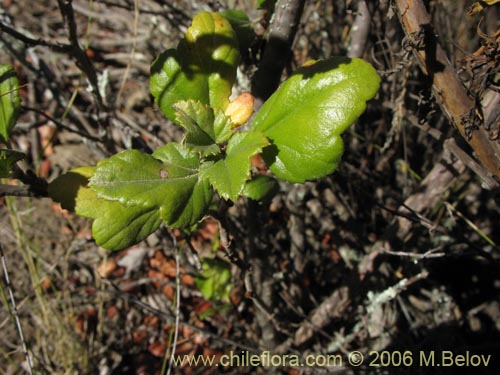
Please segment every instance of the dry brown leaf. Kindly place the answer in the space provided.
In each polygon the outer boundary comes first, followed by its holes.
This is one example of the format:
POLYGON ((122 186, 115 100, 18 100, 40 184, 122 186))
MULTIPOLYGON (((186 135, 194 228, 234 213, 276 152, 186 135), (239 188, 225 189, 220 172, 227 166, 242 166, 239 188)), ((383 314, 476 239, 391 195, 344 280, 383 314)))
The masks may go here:
POLYGON ((153 356, 158 357, 163 357, 166 349, 165 345, 159 340, 153 342, 148 346, 148 350, 153 356))
POLYGON ((117 267, 117 262, 112 258, 105 261, 104 261, 99 265, 97 270, 99 275, 103 278, 107 278, 115 271, 117 267))

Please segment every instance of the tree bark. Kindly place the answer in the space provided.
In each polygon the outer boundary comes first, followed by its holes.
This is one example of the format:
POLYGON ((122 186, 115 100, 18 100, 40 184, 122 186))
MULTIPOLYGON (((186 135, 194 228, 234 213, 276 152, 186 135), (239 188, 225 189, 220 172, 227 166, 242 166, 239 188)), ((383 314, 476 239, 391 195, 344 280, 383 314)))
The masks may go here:
POLYGON ((488 139, 488 135, 485 129, 481 126, 470 134, 466 127, 467 123, 474 108, 474 102, 467 94, 466 90, 440 44, 433 30, 430 16, 422 0, 395 0, 401 24, 424 74, 432 80, 433 92, 444 113, 471 147, 482 165, 494 176, 500 179, 500 145, 488 139))

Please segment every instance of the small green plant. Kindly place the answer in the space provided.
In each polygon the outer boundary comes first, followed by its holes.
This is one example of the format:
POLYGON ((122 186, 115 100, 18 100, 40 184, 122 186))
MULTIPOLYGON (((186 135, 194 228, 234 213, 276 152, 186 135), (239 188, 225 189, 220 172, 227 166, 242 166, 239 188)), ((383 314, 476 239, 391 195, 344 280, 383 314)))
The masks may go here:
MULTIPOLYGON (((308 63, 294 72, 264 104, 255 116, 251 125, 242 130, 240 126, 249 120, 253 113, 253 97, 246 92, 230 103, 239 57, 238 38, 229 21, 220 14, 206 12, 197 15, 176 48, 165 51, 153 63, 151 68, 150 89, 155 101, 167 118, 186 131, 182 142, 167 144, 148 154, 135 150, 127 150, 101 161, 95 166, 86 166, 72 170, 50 183, 48 191, 51 198, 81 216, 93 219, 93 235, 98 245, 111 250, 117 250, 141 241, 160 226, 162 222, 169 227, 188 230, 206 215, 215 192, 224 200, 234 200, 243 195, 255 199, 263 199, 276 189, 277 181, 269 174, 251 176, 251 157, 261 153, 270 170, 277 178, 294 183, 321 178, 333 172, 337 167, 343 152, 342 134, 364 111, 367 101, 374 97, 379 87, 379 78, 374 68, 363 60, 338 57, 308 63)), ((12 124, 2 126, 3 137, 12 124)), ((6 93, 17 91, 9 87, 1 89, 6 93)))
POLYGON ((197 275, 196 280, 196 284, 203 296, 208 299, 218 301, 229 302, 229 299, 232 285, 231 282, 231 271, 228 263, 216 258, 204 258, 202 261, 202 272, 197 275))

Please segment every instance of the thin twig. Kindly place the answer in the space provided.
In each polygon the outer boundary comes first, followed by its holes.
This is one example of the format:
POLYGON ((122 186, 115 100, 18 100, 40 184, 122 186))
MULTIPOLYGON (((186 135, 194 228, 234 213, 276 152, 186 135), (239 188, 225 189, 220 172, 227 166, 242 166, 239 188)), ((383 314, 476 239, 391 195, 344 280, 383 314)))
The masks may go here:
POLYGON ((10 282, 9 276, 4 253, 2 244, 0 242, 0 253, 6 288, 9 295, 10 302, 11 306, 11 314, 13 315, 18 333, 26 360, 28 367, 28 371, 30 375, 33 375, 33 365, 32 360, 25 341, 22 326, 19 317, 15 300, 10 282))
POLYGON ((47 47, 56 52, 64 53, 68 53, 70 49, 68 45, 51 43, 45 40, 41 39, 35 39, 27 36, 21 33, 0 21, 0 31, 4 32, 9 35, 22 42, 28 46, 40 46, 47 47))
POLYGON ((48 120, 54 123, 58 128, 66 130, 79 135, 87 139, 91 140, 95 142, 103 142, 103 140, 92 135, 87 132, 83 132, 66 125, 62 122, 43 111, 38 109, 27 106, 21 106, 21 108, 27 111, 31 111, 36 113, 44 117, 48 120))
POLYGON ((445 253, 440 251, 443 247, 441 246, 434 249, 432 249, 422 254, 418 253, 412 253, 401 251, 393 251, 386 249, 382 249, 382 254, 387 254, 402 257, 407 257, 421 260, 422 259, 435 258, 442 257, 446 255, 445 253))
POLYGON ((33 190, 31 186, 20 186, 12 185, 0 184, 0 197, 10 196, 21 197, 43 197, 47 195, 45 193, 41 194, 38 190, 33 190))
POLYGON ((201 273, 203 269, 199 255, 197 249, 192 245, 190 237, 183 234, 185 239, 185 243, 187 244, 187 248, 188 250, 186 255, 187 255, 189 261, 193 264, 197 271, 201 273))
POLYGON ((220 243, 226 254, 230 262, 233 263, 244 272, 248 268, 244 262, 238 255, 234 247, 233 242, 229 238, 228 232, 222 222, 222 220, 212 216, 213 220, 215 220, 219 227, 219 237, 220 243))
POLYGON ((485 233, 474 223, 465 216, 458 210, 457 211, 456 207, 448 202, 444 202, 444 203, 447 208, 449 212, 453 212, 465 221, 467 224, 469 226, 490 245, 495 247, 498 245, 485 233))
POLYGON ((16 186, 0 184, 0 197, 4 196, 35 197, 48 197, 48 184, 46 180, 37 176, 30 170, 25 172, 15 164, 12 168, 12 178, 20 180, 25 186, 16 186))
POLYGON ((102 97, 99 88, 97 74, 94 66, 80 45, 78 37, 77 29, 74 12, 72 4, 72 0, 58 0, 58 2, 61 14, 67 25, 69 35, 68 36, 70 53, 75 59, 77 65, 87 77, 94 93, 96 97, 98 106, 102 109, 106 108, 102 97))
POLYGON ((176 277, 176 295, 175 318, 175 323, 174 336, 172 346, 172 351, 170 357, 169 364, 167 372, 167 375, 170 375, 174 364, 174 359, 178 337, 180 321, 180 268, 179 264, 180 260, 179 253, 179 249, 177 245, 177 241, 175 236, 172 236, 173 241, 173 245, 175 248, 176 277))
POLYGON ((129 75, 136 48, 137 42, 138 29, 139 17, 140 16, 138 0, 134 0, 134 20, 133 33, 131 50, 129 55, 129 59, 122 79, 118 93, 115 100, 115 106, 119 102, 129 75))

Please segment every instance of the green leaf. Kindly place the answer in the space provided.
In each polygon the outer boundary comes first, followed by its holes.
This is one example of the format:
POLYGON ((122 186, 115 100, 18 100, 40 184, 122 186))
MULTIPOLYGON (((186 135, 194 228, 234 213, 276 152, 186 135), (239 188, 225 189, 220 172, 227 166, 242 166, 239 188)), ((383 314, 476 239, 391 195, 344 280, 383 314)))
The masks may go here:
POLYGON ((0 142, 5 143, 8 141, 10 132, 17 120, 19 113, 20 104, 18 88, 18 80, 13 67, 10 65, 0 65, 0 142))
POLYGON ((49 196, 55 201, 60 203, 62 207, 74 212, 83 217, 94 219, 92 230, 95 241, 98 245, 111 250, 118 250, 132 245, 144 239, 162 224, 158 209, 137 206, 133 207, 127 207, 118 202, 98 198, 97 194, 87 186, 89 180, 95 171, 95 167, 80 167, 60 176, 48 185, 49 196))
POLYGON ((158 209, 154 207, 130 206, 124 206, 119 202, 100 199, 95 192, 88 188, 83 188, 77 198, 76 213, 81 216, 93 219, 92 231, 94 239, 98 245, 109 250, 119 250, 137 243, 143 240, 149 235, 158 229, 162 221, 158 209))
POLYGON ((224 301, 228 302, 232 286, 231 277, 230 265, 226 262, 217 259, 205 258, 202 262, 203 271, 196 277, 196 284, 205 298, 216 301, 224 301))
POLYGON ((230 118, 225 116, 221 110, 216 110, 198 101, 189 100, 177 102, 174 106, 176 113, 177 123, 187 130, 184 140, 184 142, 188 148, 200 152, 202 156, 212 155, 220 153, 220 149, 217 144, 226 141, 232 133, 232 124, 230 118))
POLYGON ((85 167, 79 167, 59 176, 48 184, 48 194, 50 198, 59 203, 60 203, 62 208, 70 211, 74 213, 79 192, 83 189, 88 189, 87 185, 89 179, 95 171, 95 166, 87 166, 85 167))
POLYGON ((98 163, 95 172, 90 180, 90 188, 97 193, 98 198, 108 200, 117 201, 131 210, 135 210, 139 207, 143 209, 159 209, 160 216, 166 225, 178 228, 187 228, 199 221, 204 214, 212 198, 212 190, 209 183, 198 178, 199 161, 196 153, 177 143, 171 143, 155 151, 153 156, 134 150, 124 151, 98 163))
POLYGON ((265 103, 255 118, 253 128, 264 133, 271 141, 272 145, 264 150, 263 155, 267 165, 276 176, 291 182, 301 182, 326 176, 335 170, 343 154, 343 142, 340 136, 365 110, 367 101, 375 96, 379 87, 380 79, 374 68, 368 63, 360 59, 351 59, 340 56, 299 68, 265 103))
POLYGON ((233 124, 231 118, 225 115, 223 111, 215 108, 214 112, 215 114, 214 125, 215 141, 218 143, 222 143, 227 141, 233 134, 233 124))
POLYGON ((279 191, 279 185, 276 179, 270 176, 264 175, 259 175, 254 178, 246 183, 243 193, 243 195, 249 198, 260 202, 265 203, 269 202, 279 191))
POLYGON ((185 36, 176 49, 167 50, 156 59, 151 67, 150 90, 160 108, 171 121, 176 121, 173 105, 178 101, 192 99, 222 110, 228 105, 232 87, 235 81, 239 54, 236 36, 229 22, 220 15, 216 13, 203 12, 194 17, 191 27, 186 32, 185 36))
POLYGON ((225 156, 206 161, 200 166, 200 176, 205 179, 208 179, 219 195, 225 199, 235 200, 242 192, 246 182, 250 176, 251 163, 250 158, 260 152, 269 142, 262 133, 252 131, 236 133, 228 142, 225 156))
POLYGON ((6 149, 0 149, 0 178, 6 178, 11 177, 11 172, 13 167, 17 161, 22 160, 25 156, 25 154, 17 151, 6 149))

